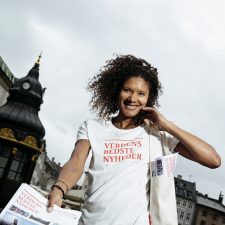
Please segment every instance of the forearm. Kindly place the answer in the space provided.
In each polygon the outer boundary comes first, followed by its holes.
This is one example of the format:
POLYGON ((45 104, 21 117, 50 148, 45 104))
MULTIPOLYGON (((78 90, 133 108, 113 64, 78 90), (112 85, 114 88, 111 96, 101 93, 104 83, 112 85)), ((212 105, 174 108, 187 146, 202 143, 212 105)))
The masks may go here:
POLYGON ((165 131, 166 131, 178 139, 182 145, 178 145, 176 149, 179 153, 185 157, 195 161, 199 163, 208 167, 213 168, 219 167, 221 163, 220 158, 215 149, 210 145, 204 141, 192 134, 182 129, 176 125, 172 122, 168 121, 165 127, 164 126, 165 131))
POLYGON ((70 165, 75 162, 72 162, 68 161, 62 168, 59 175, 57 180, 56 183, 58 186, 59 184, 61 188, 62 187, 65 193, 73 187, 78 181, 82 175, 83 173, 83 166, 76 165, 70 165))
POLYGON ((61 170, 58 178, 56 182, 52 187, 52 189, 49 196, 48 209, 49 212, 52 211, 54 204, 61 206, 63 197, 67 192, 69 190, 73 187, 75 183, 77 183, 83 172, 84 167, 86 159, 89 153, 90 148, 90 144, 88 140, 84 140, 82 139, 77 142, 74 150, 69 161, 65 164, 61 170))
POLYGON ((81 140, 77 142, 74 150, 69 161, 66 163, 64 165, 60 172, 58 179, 56 183, 58 186, 58 183, 65 193, 73 187, 78 181, 82 175, 83 172, 86 159, 89 153, 90 148, 90 144, 88 140, 81 140))

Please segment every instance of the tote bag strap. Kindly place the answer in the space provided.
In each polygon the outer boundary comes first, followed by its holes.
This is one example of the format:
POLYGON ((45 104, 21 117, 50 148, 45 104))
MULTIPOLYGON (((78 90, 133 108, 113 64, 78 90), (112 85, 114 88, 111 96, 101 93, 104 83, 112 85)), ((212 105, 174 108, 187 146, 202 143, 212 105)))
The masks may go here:
POLYGON ((149 166, 148 171, 148 182, 147 186, 148 190, 147 189, 149 203, 148 204, 149 220, 149 225, 152 225, 150 211, 150 199, 151 183, 151 176, 152 172, 151 163, 151 141, 150 134, 151 130, 150 132, 150 128, 151 127, 147 126, 148 138, 148 149, 149 157, 148 168, 149 166))
MULTIPOLYGON (((151 163, 154 159, 151 158, 151 135, 152 131, 148 127, 149 145, 149 183, 148 188, 149 188, 148 192, 149 196, 149 213, 151 218, 150 219, 150 225, 177 225, 178 223, 177 219, 176 200, 174 185, 174 180, 173 176, 169 177, 161 176, 152 177, 152 167, 151 163)), ((164 132, 159 132, 161 141, 161 145, 162 155, 165 156, 169 154, 170 154, 168 147, 167 148, 168 145, 164 143, 166 141, 165 134, 164 132)))

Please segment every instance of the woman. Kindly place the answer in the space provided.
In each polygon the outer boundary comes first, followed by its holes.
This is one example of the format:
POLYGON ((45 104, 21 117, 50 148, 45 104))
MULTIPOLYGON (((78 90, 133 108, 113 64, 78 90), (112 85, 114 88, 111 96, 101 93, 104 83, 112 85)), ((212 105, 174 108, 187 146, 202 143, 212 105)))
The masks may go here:
POLYGON ((144 60, 135 57, 131 55, 122 55, 112 60, 108 61, 106 66, 89 82, 88 89, 94 93, 91 102, 92 110, 98 113, 98 119, 85 121, 79 129, 75 148, 69 160, 63 167, 60 173, 58 180, 52 189, 49 199, 49 211, 51 211, 54 204, 61 205, 63 196, 79 179, 83 172, 85 162, 90 150, 92 153, 92 158, 89 169, 89 177, 90 185, 86 192, 84 206, 82 210, 82 214, 79 225, 149 225, 148 216, 148 189, 149 153, 152 159, 162 155, 161 144, 162 132, 164 132, 164 141, 171 152, 177 152, 181 155, 187 158, 210 168, 215 168, 220 166, 220 158, 213 147, 197 137, 185 131, 164 117, 155 107, 158 106, 158 98, 162 90, 158 77, 157 70, 144 60), (151 138, 151 147, 148 143, 151 138))

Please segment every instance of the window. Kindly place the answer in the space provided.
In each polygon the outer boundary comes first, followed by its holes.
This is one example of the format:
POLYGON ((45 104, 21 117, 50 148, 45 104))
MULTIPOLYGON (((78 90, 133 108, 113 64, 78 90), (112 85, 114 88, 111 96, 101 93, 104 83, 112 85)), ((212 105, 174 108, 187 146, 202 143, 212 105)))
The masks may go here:
POLYGON ((201 225, 205 225, 207 223, 205 221, 201 221, 200 224, 201 225))
POLYGON ((207 217, 207 213, 208 215, 207 211, 203 210, 202 215, 202 216, 207 217))
POLYGON ((180 214, 179 218, 182 219, 184 218, 184 211, 181 211, 180 214))
POLYGON ((2 168, 0 168, 0 178, 4 176, 3 175, 4 169, 2 168))
POLYGON ((22 181, 22 174, 25 168, 25 163, 28 162, 28 155, 21 151, 17 150, 11 163, 11 165, 8 174, 7 178, 11 180, 14 180, 19 182, 22 181))
POLYGON ((184 201, 183 204, 184 207, 188 206, 187 205, 187 201, 184 201))
POLYGON ((183 194, 183 190, 180 188, 178 188, 178 194, 182 196, 183 194))
POLYGON ((218 216, 217 215, 213 215, 213 220, 217 221, 218 220, 218 216))
POLYGON ((191 216, 190 212, 189 214, 188 212, 186 216, 186 221, 189 221, 191 216))
POLYGON ((178 197, 177 201, 177 205, 180 205, 181 203, 180 199, 178 197))
POLYGON ((4 171, 7 165, 8 161, 10 157, 11 149, 5 146, 0 145, 0 178, 4 177, 3 176, 4 171))
POLYGON ((192 192, 191 191, 187 191, 187 197, 191 198, 192 196, 192 192))
POLYGON ((225 216, 222 220, 222 223, 225 223, 225 216))
POLYGON ((193 208, 193 203, 189 203, 189 204, 188 208, 191 209, 193 208))
POLYGON ((0 167, 2 168, 6 167, 7 161, 8 163, 8 158, 4 157, 5 156, 0 156, 0 167))

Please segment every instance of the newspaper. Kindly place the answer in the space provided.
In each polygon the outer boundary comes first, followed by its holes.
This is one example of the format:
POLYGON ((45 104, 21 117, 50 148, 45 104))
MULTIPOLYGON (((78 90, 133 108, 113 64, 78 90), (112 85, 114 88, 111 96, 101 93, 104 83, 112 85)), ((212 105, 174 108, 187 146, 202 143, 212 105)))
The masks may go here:
POLYGON ((61 208, 55 205, 53 211, 50 213, 47 212, 46 207, 48 200, 30 186, 24 183, 19 187, 19 188, 7 205, 3 210, 0 215, 0 225, 35 225, 39 224, 43 225, 77 225, 81 212, 73 210, 61 208))
POLYGON ((155 160, 151 162, 152 176, 152 177, 157 176, 166 176, 168 177, 173 176, 173 173, 176 167, 177 157, 178 153, 175 153, 170 155, 158 157, 155 160))

